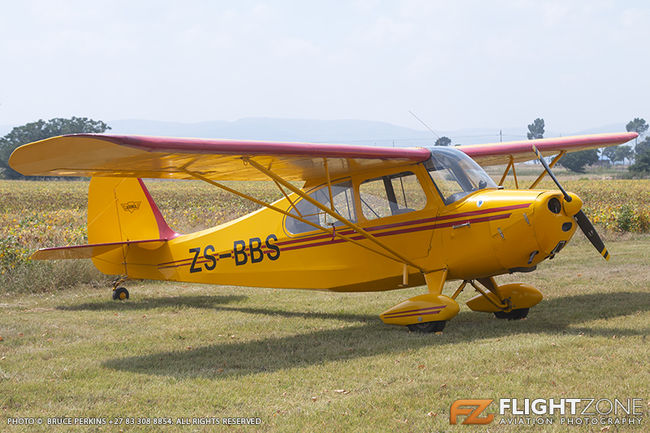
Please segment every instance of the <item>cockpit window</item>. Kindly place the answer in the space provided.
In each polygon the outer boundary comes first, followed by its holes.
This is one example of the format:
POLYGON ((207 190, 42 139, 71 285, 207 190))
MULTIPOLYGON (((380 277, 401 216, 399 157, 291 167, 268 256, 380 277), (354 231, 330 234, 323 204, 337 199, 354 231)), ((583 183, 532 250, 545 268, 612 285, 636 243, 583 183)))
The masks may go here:
POLYGON ((430 148, 431 152, 431 158, 425 162, 425 166, 443 198, 445 204, 450 204, 466 196, 474 191, 486 188, 496 188, 496 184, 477 163, 464 153, 456 149, 450 148, 436 147, 438 148, 430 148))
POLYGON ((426 196, 415 174, 411 172, 402 172, 394 174, 367 180, 360 185, 359 190, 362 213, 366 219, 372 220, 406 213, 423 209, 426 204, 426 196))

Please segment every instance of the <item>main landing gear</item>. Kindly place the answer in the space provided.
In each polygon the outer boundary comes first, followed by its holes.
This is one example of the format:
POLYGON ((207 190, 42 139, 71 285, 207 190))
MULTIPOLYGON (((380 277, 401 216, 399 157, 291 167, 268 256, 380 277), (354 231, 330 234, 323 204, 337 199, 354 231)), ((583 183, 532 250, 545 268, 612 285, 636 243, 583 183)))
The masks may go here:
POLYGON ((424 275, 429 289, 429 293, 413 297, 395 306, 381 314, 380 317, 384 323, 407 326, 410 331, 422 333, 433 333, 440 332, 444 329, 446 322, 456 316, 459 311, 459 305, 455 300, 447 296, 441 294, 447 273, 446 269, 433 272, 424 275))
POLYGON ((113 286, 112 299, 121 301, 129 299, 129 291, 124 287, 119 286, 124 283, 127 278, 120 278, 113 282, 113 286))
POLYGON ((530 308, 542 300, 542 295, 535 287, 522 283, 514 283, 498 285, 492 277, 463 281, 451 297, 446 296, 441 294, 446 277, 446 270, 424 274, 429 289, 429 293, 413 297, 395 306, 381 314, 381 318, 384 323, 407 326, 410 332, 435 333, 443 330, 447 322, 459 313, 459 306, 456 300, 458 296, 469 283, 478 293, 466 303, 471 310, 494 313, 495 317, 499 319, 516 320, 524 319, 528 314, 530 308))
POLYGON ((464 281, 459 290, 461 290, 468 283, 472 285, 479 294, 468 301, 467 304, 473 311, 488 312, 493 312, 497 319, 520 320, 527 317, 530 308, 538 303, 542 300, 542 294, 535 287, 522 283, 512 283, 499 286, 493 278, 482 278, 475 281, 464 281), (488 290, 485 290, 476 284, 478 282, 488 290))

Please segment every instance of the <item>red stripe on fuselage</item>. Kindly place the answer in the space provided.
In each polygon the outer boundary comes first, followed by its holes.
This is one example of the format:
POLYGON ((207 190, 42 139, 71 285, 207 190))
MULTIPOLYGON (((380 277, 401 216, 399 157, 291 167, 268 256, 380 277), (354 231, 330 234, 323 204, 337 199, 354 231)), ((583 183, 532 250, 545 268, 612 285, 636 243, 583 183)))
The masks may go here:
MULTIPOLYGON (((528 203, 524 204, 521 204, 495 208, 472 211, 455 214, 433 217, 390 224, 386 224, 377 226, 370 227, 363 229, 369 232, 403 226, 427 223, 427 222, 442 221, 452 219, 497 212, 509 210, 514 210, 528 207, 532 203, 528 203)), ((323 239, 330 238, 332 234, 324 234, 292 239, 276 242, 276 245, 280 246, 323 239)), ((356 233, 356 231, 351 229, 347 229, 339 232, 339 234, 346 235, 356 233)))
MULTIPOLYGON (((508 213, 509 214, 503 214, 479 218, 456 221, 445 223, 414 227, 386 232, 376 234, 375 237, 380 237, 412 232, 437 229, 449 227, 461 223, 469 222, 470 223, 477 223, 507 218, 512 214, 508 213)), ((287 251, 313 247, 341 243, 347 241, 340 239, 327 241, 282 248, 281 251, 287 251)), ((363 236, 354 236, 350 239, 357 240, 361 240, 366 238, 363 236)))

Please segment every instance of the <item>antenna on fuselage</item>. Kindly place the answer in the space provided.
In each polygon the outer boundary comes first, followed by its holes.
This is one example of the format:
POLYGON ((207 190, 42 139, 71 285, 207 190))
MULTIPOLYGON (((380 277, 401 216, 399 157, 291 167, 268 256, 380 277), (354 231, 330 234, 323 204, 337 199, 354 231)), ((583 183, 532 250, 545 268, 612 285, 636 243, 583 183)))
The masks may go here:
POLYGON ((415 118, 431 132, 435 137, 439 139, 440 137, 437 133, 422 120, 414 113, 410 110, 409 109, 409 113, 415 118))

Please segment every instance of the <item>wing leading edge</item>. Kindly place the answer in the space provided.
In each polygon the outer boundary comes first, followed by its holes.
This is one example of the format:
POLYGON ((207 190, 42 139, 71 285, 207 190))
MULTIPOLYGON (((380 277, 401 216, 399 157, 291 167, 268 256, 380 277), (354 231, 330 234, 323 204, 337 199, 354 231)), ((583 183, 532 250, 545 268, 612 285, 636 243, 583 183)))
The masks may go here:
POLYGON ((538 159, 532 147, 533 143, 544 156, 550 156, 564 151, 571 152, 617 145, 625 143, 637 137, 638 133, 630 133, 611 133, 529 140, 461 146, 456 147, 471 157, 482 166, 509 164, 511 156, 515 163, 538 159))

